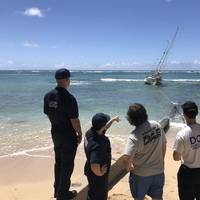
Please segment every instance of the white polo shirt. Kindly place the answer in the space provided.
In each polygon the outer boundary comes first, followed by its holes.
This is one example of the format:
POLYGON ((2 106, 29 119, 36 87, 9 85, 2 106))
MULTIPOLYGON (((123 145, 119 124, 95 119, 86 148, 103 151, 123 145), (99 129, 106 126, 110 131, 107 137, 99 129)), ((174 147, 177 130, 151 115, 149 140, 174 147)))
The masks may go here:
POLYGON ((200 124, 197 123, 189 126, 187 126, 177 133, 173 149, 180 154, 181 154, 181 163, 185 165, 190 168, 200 168, 200 124))

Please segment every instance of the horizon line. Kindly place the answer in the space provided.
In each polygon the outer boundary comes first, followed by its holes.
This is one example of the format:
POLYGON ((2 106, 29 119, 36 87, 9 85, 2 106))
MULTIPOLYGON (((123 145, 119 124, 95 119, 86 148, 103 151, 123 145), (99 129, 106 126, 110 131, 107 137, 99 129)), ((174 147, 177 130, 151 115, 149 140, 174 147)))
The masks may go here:
MULTIPOLYGON (((73 71, 156 71, 156 69, 72 69, 68 68, 68 70, 73 71)), ((55 70, 60 69, 62 68, 52 69, 36 69, 32 68, 34 69, 0 69, 0 71, 57 71, 55 70)), ((163 71, 200 71, 200 69, 162 69, 164 70, 160 70, 163 71)))

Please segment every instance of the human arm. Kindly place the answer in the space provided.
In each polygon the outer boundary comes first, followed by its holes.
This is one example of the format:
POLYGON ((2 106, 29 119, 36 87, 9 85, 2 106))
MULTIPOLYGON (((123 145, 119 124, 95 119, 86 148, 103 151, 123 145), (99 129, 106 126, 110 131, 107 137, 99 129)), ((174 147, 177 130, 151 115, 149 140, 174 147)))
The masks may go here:
POLYGON ((162 132, 162 149, 163 161, 163 163, 165 158, 167 146, 167 141, 164 130, 162 129, 161 128, 162 132))
POLYGON ((82 140, 82 133, 81 124, 79 118, 79 114, 78 105, 76 100, 73 96, 70 100, 70 106, 68 110, 68 116, 70 119, 72 126, 76 132, 77 134, 78 140, 78 144, 80 144, 82 140))
MULTIPOLYGON (((162 142, 162 148, 163 162, 163 166, 165 166, 165 159, 167 144, 165 135, 163 135, 164 138, 162 142)), ((164 131, 163 132, 164 134, 164 131)))
POLYGON ((132 134, 131 134, 128 139, 125 149, 123 157, 123 163, 125 168, 128 172, 133 170, 134 168, 133 159, 138 148, 138 141, 136 137, 132 134))
POLYGON ((173 148, 174 152, 173 150, 173 158, 176 162, 177 161, 181 160, 181 155, 184 150, 184 141, 182 137, 180 137, 180 133, 182 132, 179 132, 176 137, 173 148))
POLYGON ((78 144, 80 144, 82 140, 82 131, 80 122, 79 118, 73 118, 75 119, 70 119, 72 126, 76 132, 77 134, 78 140, 78 144))
POLYGON ((44 114, 48 115, 48 106, 47 97, 47 93, 44 97, 44 99, 43 110, 44 114))
POLYGON ((181 160, 181 154, 174 150, 173 153, 173 157, 174 161, 178 161, 181 160))
POLYGON ((132 171, 134 168, 132 163, 131 156, 127 155, 123 155, 123 162, 124 166, 127 171, 128 172, 132 171))
POLYGON ((93 173, 97 176, 103 176, 107 171, 107 165, 103 165, 101 168, 100 164, 96 163, 92 163, 94 164, 91 164, 91 169, 93 173))
POLYGON ((163 160, 165 159, 166 151, 166 142, 164 143, 163 144, 162 148, 163 160))
POLYGON ((119 116, 117 116, 113 117, 111 120, 110 119, 106 125, 105 130, 106 128, 106 130, 110 128, 110 127, 114 121, 119 122, 120 120, 119 116))

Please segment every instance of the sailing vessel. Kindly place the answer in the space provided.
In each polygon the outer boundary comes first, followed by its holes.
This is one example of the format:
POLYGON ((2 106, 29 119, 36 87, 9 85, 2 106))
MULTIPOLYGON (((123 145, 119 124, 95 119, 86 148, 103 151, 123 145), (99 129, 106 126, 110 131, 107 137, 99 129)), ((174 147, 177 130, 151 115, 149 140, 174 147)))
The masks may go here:
POLYGON ((160 70, 157 69, 153 74, 146 77, 145 76, 144 82, 145 84, 152 85, 161 85, 162 83, 162 79, 160 70))
POLYGON ((175 32, 173 37, 171 41, 167 43, 167 45, 157 65, 157 69, 154 72, 154 73, 146 77, 145 76, 144 82, 145 84, 152 85, 161 85, 162 83, 161 69, 162 69, 166 59, 169 53, 176 38, 179 28, 177 26, 176 32, 175 32))

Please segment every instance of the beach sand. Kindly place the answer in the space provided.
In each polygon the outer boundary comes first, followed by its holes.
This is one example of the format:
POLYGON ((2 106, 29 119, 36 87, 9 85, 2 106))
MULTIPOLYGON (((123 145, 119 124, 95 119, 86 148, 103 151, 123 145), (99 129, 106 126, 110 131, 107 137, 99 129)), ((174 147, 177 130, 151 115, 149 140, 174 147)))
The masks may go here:
MULTIPOLYGON (((0 199, 7 200, 53 200, 53 172, 54 156, 48 156, 34 157, 34 155, 17 155, 19 156, 6 157, 0 159, 0 199)), ((165 175, 166 179, 164 191, 164 199, 169 200, 178 200, 177 190, 177 186, 176 175, 180 163, 172 160, 172 151, 169 147, 166 154, 165 171, 165 175)), ((128 180, 128 175, 127 175, 118 183, 117 183, 109 193, 109 200, 127 200, 132 199, 129 189, 128 180)), ((77 187, 81 186, 82 182, 84 178, 83 171, 83 166, 85 161, 85 157, 81 146, 78 151, 75 163, 76 163, 74 171, 72 178, 72 188, 76 189, 77 187)), ((119 155, 119 151, 118 154, 115 154, 115 160, 119 155)))
MULTIPOLYGON (((7 200, 48 200, 53 199, 53 179, 54 157, 51 153, 49 154, 53 156, 47 156, 43 154, 31 155, 32 154, 26 155, 22 155, 6 157, 0 159, 0 199, 7 200)), ((80 178, 82 176, 83 168, 83 164, 85 161, 85 157, 83 154, 82 148, 80 148, 77 153, 77 156, 75 162, 75 167, 74 172, 72 178, 72 188, 76 188, 76 187, 81 185, 80 178)))

